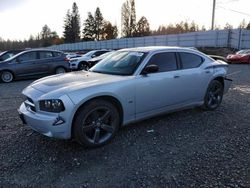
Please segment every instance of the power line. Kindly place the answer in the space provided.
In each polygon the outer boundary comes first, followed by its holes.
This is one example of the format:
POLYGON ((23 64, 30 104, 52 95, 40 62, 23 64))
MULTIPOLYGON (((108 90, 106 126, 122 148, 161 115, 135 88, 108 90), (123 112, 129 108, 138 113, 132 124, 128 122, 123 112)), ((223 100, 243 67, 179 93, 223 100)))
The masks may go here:
POLYGON ((248 16, 250 16, 250 14, 236 10, 231 9, 227 8, 217 5, 217 7, 222 9, 226 10, 237 13, 248 16))

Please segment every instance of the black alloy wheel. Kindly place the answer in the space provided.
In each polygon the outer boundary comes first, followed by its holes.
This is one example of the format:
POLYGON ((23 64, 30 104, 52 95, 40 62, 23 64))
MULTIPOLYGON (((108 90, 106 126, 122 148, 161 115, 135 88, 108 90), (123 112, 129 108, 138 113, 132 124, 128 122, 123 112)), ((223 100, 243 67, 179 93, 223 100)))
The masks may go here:
POLYGON ((80 62, 78 66, 78 67, 79 70, 83 70, 88 71, 90 67, 89 66, 86 62, 80 62))
POLYGON ((119 127, 119 114, 115 106, 111 103, 107 101, 103 100, 94 100, 89 103, 80 110, 76 117, 74 128, 74 134, 77 141, 81 144, 90 147, 97 147, 105 144, 112 140, 119 127))
POLYGON ((204 101, 204 108, 207 110, 214 110, 219 107, 222 101, 223 95, 223 88, 224 90, 222 83, 217 80, 213 80, 209 85, 204 101))

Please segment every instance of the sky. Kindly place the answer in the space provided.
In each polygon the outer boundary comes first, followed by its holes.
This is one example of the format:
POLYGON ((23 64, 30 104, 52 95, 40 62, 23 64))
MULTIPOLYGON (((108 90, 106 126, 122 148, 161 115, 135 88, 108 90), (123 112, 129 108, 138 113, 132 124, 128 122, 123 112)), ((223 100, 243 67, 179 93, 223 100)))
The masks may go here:
MULTIPOLYGON (((87 13, 90 12, 94 13, 95 8, 99 6, 104 18, 112 23, 117 25, 120 30, 121 24, 121 7, 125 0, 0 0, 0 36, 2 39, 19 40, 29 39, 30 35, 36 36, 41 31, 43 26, 46 24, 50 27, 52 31, 56 31, 62 37, 64 20, 67 10, 71 9, 73 2, 76 2, 78 6, 81 19, 81 26, 87 17, 87 13)), ((176 23, 182 21, 195 22, 200 26, 204 25, 207 29, 211 29, 212 5, 214 0, 135 0, 136 8, 137 22, 141 16, 146 16, 150 24, 151 29, 157 29, 161 25, 166 25, 170 23, 176 23)), ((244 18, 247 23, 250 21, 250 13, 249 9, 250 5, 250 0, 216 0, 215 25, 223 26, 227 23, 237 27, 244 18)))

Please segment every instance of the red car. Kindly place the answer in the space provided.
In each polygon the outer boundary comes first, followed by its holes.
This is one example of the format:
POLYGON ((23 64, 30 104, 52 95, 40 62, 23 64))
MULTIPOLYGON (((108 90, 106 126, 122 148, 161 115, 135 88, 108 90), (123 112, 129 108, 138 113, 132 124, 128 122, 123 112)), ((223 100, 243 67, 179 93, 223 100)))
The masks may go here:
POLYGON ((228 62, 235 63, 250 63, 250 49, 246 50, 241 50, 239 51, 235 54, 229 54, 226 59, 227 59, 228 62))

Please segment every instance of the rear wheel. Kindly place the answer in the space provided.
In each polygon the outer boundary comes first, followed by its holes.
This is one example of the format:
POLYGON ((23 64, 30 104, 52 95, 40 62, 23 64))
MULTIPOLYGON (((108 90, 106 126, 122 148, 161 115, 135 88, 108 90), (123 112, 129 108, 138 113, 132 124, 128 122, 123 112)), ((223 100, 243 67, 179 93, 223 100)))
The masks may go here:
POLYGON ((59 68, 56 68, 55 73, 57 74, 61 74, 66 72, 65 68, 61 67, 57 67, 59 68))
POLYGON ((13 81, 14 76, 13 75, 10 71, 3 71, 1 74, 1 80, 6 83, 8 83, 12 81, 13 81))
POLYGON ((80 109, 76 116, 74 123, 74 135, 78 143, 88 147, 96 147, 101 146, 111 141, 114 137, 119 127, 119 123, 120 119, 119 114, 117 108, 113 104, 108 101, 97 99, 99 100, 94 100, 88 103, 80 109))
POLYGON ((78 66, 79 71, 80 70, 84 70, 88 71, 90 68, 87 62, 80 62, 78 66))
POLYGON ((205 110, 214 110, 219 107, 222 101, 223 95, 223 87, 222 83, 217 80, 213 80, 209 85, 208 89, 204 99, 204 104, 203 106, 205 110))

